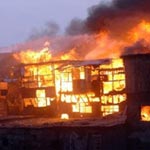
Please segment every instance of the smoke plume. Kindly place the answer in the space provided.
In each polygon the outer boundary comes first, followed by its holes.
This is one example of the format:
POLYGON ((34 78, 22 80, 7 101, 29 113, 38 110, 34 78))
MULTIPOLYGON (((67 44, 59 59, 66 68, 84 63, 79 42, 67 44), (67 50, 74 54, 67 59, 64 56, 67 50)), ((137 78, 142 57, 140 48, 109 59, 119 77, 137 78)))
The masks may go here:
POLYGON ((99 32, 105 30, 110 31, 113 35, 120 36, 124 36, 123 34, 125 33, 134 26, 141 21, 141 19, 148 21, 150 20, 150 1, 148 0, 113 0, 111 4, 109 5, 101 5, 101 4, 94 6, 89 9, 89 15, 86 20, 85 23, 90 32, 99 32))
POLYGON ((31 35, 29 36, 28 40, 32 40, 37 39, 43 37, 52 37, 56 36, 59 31, 59 27, 57 23, 50 21, 48 22, 47 22, 43 28, 39 29, 34 28, 32 31, 31 35))
POLYGON ((57 24, 52 22, 48 23, 44 29, 38 30, 31 35, 28 42, 24 44, 24 48, 27 47, 31 49, 35 49, 37 50, 41 49, 40 45, 46 41, 50 41, 50 46, 49 48, 54 55, 58 55, 73 52, 70 54, 74 54, 77 56, 82 56, 82 59, 95 59, 113 57, 118 57, 123 54, 137 53, 141 52, 150 52, 149 45, 150 44, 146 44, 150 41, 150 0, 112 0, 112 2, 108 4, 104 3, 99 4, 91 7, 88 11, 88 17, 84 20, 78 19, 76 18, 72 20, 66 29, 65 35, 57 36, 59 29, 57 24))

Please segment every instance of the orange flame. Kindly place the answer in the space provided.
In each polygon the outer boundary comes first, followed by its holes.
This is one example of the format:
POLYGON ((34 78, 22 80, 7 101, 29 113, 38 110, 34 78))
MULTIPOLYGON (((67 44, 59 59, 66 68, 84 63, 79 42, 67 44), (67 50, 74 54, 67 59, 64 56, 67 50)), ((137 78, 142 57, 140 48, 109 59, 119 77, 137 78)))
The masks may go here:
MULTIPOLYGON (((121 93, 124 89, 126 87, 125 82, 124 65, 122 59, 115 59, 109 64, 105 65, 101 65, 98 69, 103 70, 101 73, 102 76, 107 76, 107 80, 103 80, 102 85, 103 90, 101 93, 100 98, 96 97, 93 92, 89 91, 85 94, 63 94, 66 92, 73 93, 73 83, 74 77, 81 80, 85 80, 85 71, 83 67, 78 67, 78 72, 76 69, 74 72, 71 66, 64 69, 60 71, 55 68, 60 67, 55 65, 53 69, 50 65, 41 65, 40 67, 33 64, 25 67, 25 76, 33 76, 31 80, 38 84, 35 86, 40 87, 44 87, 55 86, 56 88, 57 97, 61 98, 61 102, 72 103, 72 112, 88 113, 92 113, 92 108, 89 102, 99 102, 103 105, 98 109, 102 110, 103 116, 117 112, 119 112, 119 103, 120 103, 126 100, 126 93, 121 93), (49 81, 51 81, 52 71, 56 72, 55 73, 55 85, 49 81), (76 75, 76 77, 72 75, 76 75), (60 95, 60 91, 62 92, 60 95)), ((115 58, 119 58, 123 51, 125 47, 132 45, 140 39, 144 39, 145 42, 149 42, 150 38, 150 23, 143 20, 132 29, 128 32, 127 36, 123 39, 115 38, 108 32, 101 32, 94 37, 96 43, 93 50, 85 53, 85 59, 93 59, 108 58, 108 57, 115 58)), ((58 60, 77 60, 84 59, 80 55, 79 50, 76 48, 71 49, 62 55, 59 55, 56 57, 53 56, 51 51, 49 48, 49 44, 50 43, 46 42, 43 49, 40 51, 35 51, 29 50, 14 54, 14 57, 21 62, 25 64, 35 63, 46 62, 57 59, 58 60)), ((37 106, 41 107, 49 105, 51 100, 46 98, 44 91, 40 91, 36 90, 37 102, 37 106)), ((91 71, 92 76, 98 75, 98 71, 91 71)))
POLYGON ((145 21, 146 20, 144 20, 140 22, 137 26, 130 30, 132 31, 129 31, 129 39, 133 42, 135 42, 141 39, 143 39, 147 42, 149 42, 150 38, 150 23, 145 21))
POLYGON ((68 120, 69 119, 69 115, 67 114, 61 114, 61 119, 66 120, 68 120))
POLYGON ((150 106, 143 106, 141 109, 141 120, 144 121, 150 121, 150 106))

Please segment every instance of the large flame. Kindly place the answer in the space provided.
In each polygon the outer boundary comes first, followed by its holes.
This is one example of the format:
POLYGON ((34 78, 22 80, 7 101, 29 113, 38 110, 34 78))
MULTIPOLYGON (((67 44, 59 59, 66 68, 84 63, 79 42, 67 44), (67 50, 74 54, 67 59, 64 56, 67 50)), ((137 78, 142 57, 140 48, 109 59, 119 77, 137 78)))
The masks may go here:
MULTIPOLYGON (((145 20, 142 20, 135 27, 131 29, 125 34, 123 38, 122 37, 118 38, 119 36, 119 35, 116 37, 112 35, 111 34, 109 31, 101 32, 100 33, 95 35, 95 37, 96 43, 94 48, 93 46, 93 50, 88 53, 85 57, 86 59, 111 58, 116 58, 123 54, 125 52, 124 50, 128 47, 132 46, 133 45, 137 42, 141 40, 142 40, 147 44, 149 45, 150 37, 150 22, 146 22, 145 20)), ((149 49, 148 49, 144 51, 140 51, 138 48, 134 51, 130 51, 128 52, 129 54, 138 53, 150 53, 149 49)))
MULTIPOLYGON (((119 58, 122 53, 124 52, 124 48, 133 45, 141 39, 148 43, 150 39, 150 23, 143 20, 132 29, 125 35, 124 39, 119 39, 114 37, 108 32, 101 32, 93 37, 95 40, 95 44, 93 47, 92 51, 87 51, 84 56, 81 57, 80 53, 77 52, 77 47, 65 51, 62 55, 62 51, 59 56, 59 53, 55 56, 52 55, 52 51, 49 49, 50 45, 49 44, 45 44, 43 49, 39 51, 33 51, 29 50, 14 54, 14 57, 22 63, 31 65, 25 66, 25 71, 24 76, 28 77, 32 75, 32 78, 27 78, 23 79, 23 82, 30 81, 30 79, 33 83, 30 88, 35 88, 49 87, 53 86, 56 88, 56 92, 57 98, 63 102, 70 103, 72 106, 72 112, 89 113, 93 112, 90 102, 99 102, 102 104, 98 107, 101 111, 103 116, 116 112, 120 112, 119 105, 120 103, 126 100, 126 95, 124 91, 125 87, 125 80, 124 65, 122 59, 113 59, 111 63, 98 66, 97 71, 92 67, 91 75, 94 80, 94 77, 105 78, 101 81, 100 89, 98 98, 94 91, 89 91, 84 94, 74 94, 73 88, 73 84, 74 80, 86 81, 86 70, 84 66, 75 67, 68 64, 63 69, 59 69, 61 65, 55 64, 52 66, 48 64, 38 65, 33 64, 38 63, 48 62, 51 60, 81 60, 88 59, 113 58, 119 58), (55 76, 52 75, 55 74, 55 76)), ((45 91, 37 89, 36 94, 36 106, 41 107, 51 105, 51 99, 46 97, 45 91)), ((91 46, 89 40, 89 47, 91 46)), ((146 52, 149 52, 148 48, 146 52)))
MULTIPOLYGON (((87 36, 87 40, 83 35, 83 40, 88 41, 90 51, 87 50, 84 55, 81 56, 80 51, 78 48, 78 43, 76 43, 77 45, 72 45, 74 46, 70 49, 66 49, 63 53, 59 50, 57 53, 54 48, 54 50, 57 55, 55 56, 52 55, 52 52, 50 48, 50 42, 46 41, 44 44, 44 48, 40 50, 35 51, 31 49, 22 51, 13 55, 18 60, 23 63, 31 63, 46 62, 52 60, 52 59, 56 60, 68 60, 91 59, 111 58, 118 58, 124 51, 124 49, 135 44, 137 42, 141 40, 143 40, 147 43, 149 44, 150 38, 150 22, 144 21, 146 20, 141 20, 136 26, 131 29, 125 34, 123 38, 118 36, 113 36, 110 31, 103 31, 97 34, 93 35, 91 35, 87 36), (95 42, 94 46, 93 43, 91 44, 88 38, 89 36, 93 37, 92 38, 95 42), (92 49, 91 46, 91 45, 92 45, 92 49)), ((132 51, 129 53, 133 53, 132 51)), ((81 46, 84 47, 84 46, 85 45, 81 46)), ((149 52, 149 50, 146 51, 149 52)), ((69 41, 64 41, 67 42, 69 41)))
POLYGON ((39 51, 35 51, 31 50, 21 51, 19 54, 17 53, 14 54, 14 57, 22 63, 26 64, 33 63, 46 62, 50 60, 51 60, 52 57, 50 51, 48 47, 44 47, 43 49, 39 51))
POLYGON ((131 42, 135 42, 141 39, 143 39, 147 42, 149 42, 150 38, 150 23, 145 21, 146 20, 142 20, 137 26, 132 29, 131 30, 129 33, 129 40, 130 38, 131 42))

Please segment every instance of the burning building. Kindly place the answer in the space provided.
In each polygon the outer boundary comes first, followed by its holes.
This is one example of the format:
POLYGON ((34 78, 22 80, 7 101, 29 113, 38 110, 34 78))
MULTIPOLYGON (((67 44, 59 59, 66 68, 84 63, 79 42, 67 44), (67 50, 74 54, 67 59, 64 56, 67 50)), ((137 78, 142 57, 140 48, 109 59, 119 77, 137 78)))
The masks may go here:
POLYGON ((104 116, 117 112, 121 113, 125 110, 126 102, 126 96, 125 89, 126 85, 125 80, 125 75, 124 64, 122 59, 103 59, 99 60, 89 60, 85 61, 75 60, 63 60, 25 64, 20 65, 20 72, 21 76, 20 80, 21 90, 21 95, 24 102, 24 110, 28 107, 36 108, 49 107, 49 110, 52 110, 51 113, 57 112, 57 114, 62 114, 64 113, 70 116, 104 116))
POLYGON ((44 109, 48 110, 52 114, 58 115, 65 114, 69 116, 104 116, 115 113, 123 113, 127 110, 126 103, 128 100, 128 94, 127 90, 129 86, 130 78, 128 75, 129 70, 126 68, 129 68, 128 62, 126 58, 133 56, 132 58, 134 61, 134 56, 141 53, 147 55, 149 52, 148 38, 150 33, 149 29, 150 25, 149 22, 144 21, 140 21, 137 26, 131 29, 128 33, 128 35, 125 40, 121 39, 122 40, 112 39, 112 38, 109 32, 101 32, 94 37, 96 42, 94 43, 96 44, 93 50, 89 51, 81 57, 79 57, 79 53, 77 48, 75 48, 63 53, 58 52, 58 54, 54 56, 53 51, 49 50, 49 43, 46 41, 45 46, 41 51, 23 51, 19 53, 14 54, 15 58, 21 63, 19 70, 20 77, 19 80, 24 110, 29 109, 40 110, 44 109), (105 48, 109 51, 104 51, 105 48), (142 38, 144 40, 139 40, 142 38))
POLYGON ((63 39, 59 38, 54 39, 50 38, 44 45, 44 49, 39 48, 31 51, 25 50, 21 52, 19 48, 19 53, 14 54, 15 58, 19 61, 20 64, 17 77, 19 90, 18 95, 19 99, 21 99, 21 112, 24 112, 32 114, 39 113, 45 114, 47 112, 53 116, 62 116, 63 118, 91 116, 102 117, 113 114, 126 114, 127 109, 128 122, 133 120, 140 121, 149 121, 148 88, 148 83, 144 79, 148 80, 148 65, 148 56, 150 48, 149 42, 150 36, 149 8, 147 8, 149 2, 145 0, 147 6, 138 0, 131 2, 128 0, 114 0, 110 6, 98 5, 92 8, 87 19, 84 22, 84 26, 90 33, 88 32, 84 35, 76 35, 72 37, 66 35, 63 39), (49 49, 51 43, 54 50, 49 49), (143 103, 139 100, 145 97, 143 103), (142 76, 140 78, 136 77, 137 74, 142 76), (137 112, 132 110, 134 107, 137 112), (145 75, 141 73, 146 72, 145 75), (144 67, 146 71, 143 70, 144 67))
MULTIPOLYGON (((50 142, 51 144, 55 140, 61 142, 62 146, 58 148, 65 150, 72 147, 72 145, 77 149, 81 147, 86 150, 89 147, 96 150, 98 147, 102 149, 110 149, 113 144, 116 150, 121 149, 124 144, 123 150, 129 147, 132 149, 137 149, 145 145, 145 142, 136 145, 137 140, 143 139, 145 134, 147 135, 142 127, 149 127, 149 109, 150 105, 149 100, 149 72, 150 70, 149 65, 150 63, 149 54, 143 54, 125 55, 119 58, 109 59, 81 60, 55 60, 41 61, 42 59, 47 60, 48 55, 47 51, 45 56, 40 57, 31 63, 32 62, 19 64, 19 75, 18 77, 20 94, 23 108, 21 112, 26 112, 32 114, 48 114, 50 116, 62 116, 62 118, 67 119, 73 117, 83 117, 79 122, 73 121, 71 119, 62 125, 60 122, 52 123, 49 125, 55 130, 45 130, 44 134, 40 132, 41 128, 34 133, 36 137, 45 135, 51 137, 50 142), (91 119, 84 120, 87 115, 91 119), (127 146, 127 141, 129 145, 127 146)), ((36 121, 32 118, 32 122, 36 127, 36 121)), ((33 137, 28 135, 24 138, 31 138, 33 137)), ((5 131, 8 134, 12 135, 16 133, 9 133, 5 131)), ((45 142, 45 145, 52 146, 47 144, 49 142, 45 142)), ((47 120, 51 118, 50 117, 45 119, 47 120)), ((19 135, 20 130, 17 130, 19 135)), ((26 131, 27 133, 32 131, 26 131)), ((37 141, 32 142, 36 143, 37 141)), ((30 124, 29 120, 28 124, 30 124)))
POLYGON ((51 115, 56 116, 60 116, 61 114, 65 114, 71 117, 79 117, 90 116, 103 117, 115 113, 120 113, 118 114, 126 113, 127 109, 128 122, 133 122, 133 118, 135 121, 149 121, 149 104, 148 95, 149 83, 148 79, 149 71, 149 54, 143 54, 125 55, 120 58, 114 59, 107 59, 85 60, 55 60, 41 61, 41 59, 47 60, 45 57, 49 57, 47 51, 42 57, 40 56, 38 61, 31 63, 22 63, 19 67, 20 73, 19 79, 19 83, 23 108, 23 111, 28 109, 37 110, 48 110, 51 115), (143 98, 146 100, 141 100, 143 98))
MULTIPOLYGON (((147 0, 140 1, 140 0, 115 0, 109 5, 100 5, 94 6, 89 10, 89 15, 85 21, 78 23, 74 26, 73 21, 68 28, 68 33, 75 34, 74 36, 66 35, 62 38, 58 37, 53 37, 45 40, 44 49, 39 48, 32 48, 32 41, 28 48, 21 48, 13 55, 19 62, 16 79, 12 84, 8 92, 7 102, 16 101, 13 104, 8 106, 8 110, 14 110, 18 109, 20 114, 27 114, 48 115, 45 122, 40 127, 47 126, 53 129, 45 130, 44 137, 46 138, 43 145, 50 143, 47 134, 51 139, 51 144, 46 147, 55 147, 52 149, 86 149, 112 149, 111 144, 116 149, 148 149, 150 145, 150 133, 149 129, 150 113, 150 104, 149 99, 150 79, 149 75, 150 65, 150 29, 149 12, 150 2, 147 0), (60 119, 54 123, 48 120, 53 116, 69 120, 60 122, 60 119), (78 25, 77 29, 82 29, 78 33, 72 32, 72 28, 78 25), (55 146, 59 141, 63 145, 59 147, 55 146), (36 50, 27 50, 29 47, 36 50), (26 49, 21 52, 20 49, 26 49), (51 43, 52 49, 49 48, 51 43), (75 121, 78 117, 79 121, 75 121), (44 143, 48 140, 46 144, 44 143)), ((21 121, 31 126, 30 122, 33 122, 33 127, 37 126, 38 119, 32 118, 32 120, 26 122, 23 120, 21 121)), ((38 137, 41 132, 33 133, 37 138, 35 144, 43 136, 38 137)), ((27 134, 26 139, 29 139, 27 134)))

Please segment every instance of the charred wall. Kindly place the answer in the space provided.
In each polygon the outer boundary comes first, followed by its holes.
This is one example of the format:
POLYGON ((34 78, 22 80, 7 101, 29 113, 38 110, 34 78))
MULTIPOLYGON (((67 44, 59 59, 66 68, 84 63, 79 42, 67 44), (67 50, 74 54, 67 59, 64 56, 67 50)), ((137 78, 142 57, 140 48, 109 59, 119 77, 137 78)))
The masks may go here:
POLYGON ((141 118, 140 113, 142 104, 143 105, 150 105, 150 55, 148 54, 137 54, 139 55, 134 55, 126 56, 122 57, 124 58, 125 69, 126 75, 126 83, 127 101, 128 108, 127 111, 127 120, 129 124, 139 125, 140 121, 141 123, 141 118))

